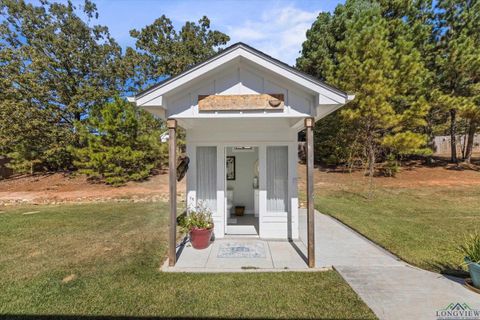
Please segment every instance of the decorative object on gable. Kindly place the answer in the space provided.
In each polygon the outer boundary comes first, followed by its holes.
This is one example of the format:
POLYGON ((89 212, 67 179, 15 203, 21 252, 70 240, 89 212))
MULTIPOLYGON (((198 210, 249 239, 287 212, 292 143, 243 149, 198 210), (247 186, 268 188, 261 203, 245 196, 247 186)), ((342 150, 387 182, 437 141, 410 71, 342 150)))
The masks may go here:
POLYGON ((235 180, 236 177, 234 176, 236 175, 235 168, 235 156, 227 156, 226 159, 226 176, 227 180, 235 180))
POLYGON ((198 105, 199 111, 221 111, 266 110, 283 110, 284 106, 284 95, 272 93, 270 94, 255 94, 233 95, 198 95, 198 105))

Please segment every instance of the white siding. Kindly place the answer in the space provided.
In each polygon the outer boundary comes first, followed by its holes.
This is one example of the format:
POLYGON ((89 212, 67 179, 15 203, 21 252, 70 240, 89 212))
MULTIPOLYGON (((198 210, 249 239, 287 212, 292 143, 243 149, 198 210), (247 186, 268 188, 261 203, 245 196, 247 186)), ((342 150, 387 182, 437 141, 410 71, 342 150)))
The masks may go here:
POLYGON ((209 76, 204 77, 200 80, 194 82, 187 88, 164 97, 164 101, 167 111, 166 116, 174 118, 199 118, 203 117, 212 118, 233 117, 240 114, 243 117, 299 117, 314 116, 315 111, 312 107, 316 98, 315 94, 307 91, 298 86, 272 74, 263 73, 247 62, 235 63, 228 67, 224 67, 221 71, 214 72, 209 76), (198 113, 198 95, 222 95, 245 94, 259 94, 262 93, 284 93, 285 103, 284 111, 271 113, 262 111, 245 113, 237 112, 198 113))

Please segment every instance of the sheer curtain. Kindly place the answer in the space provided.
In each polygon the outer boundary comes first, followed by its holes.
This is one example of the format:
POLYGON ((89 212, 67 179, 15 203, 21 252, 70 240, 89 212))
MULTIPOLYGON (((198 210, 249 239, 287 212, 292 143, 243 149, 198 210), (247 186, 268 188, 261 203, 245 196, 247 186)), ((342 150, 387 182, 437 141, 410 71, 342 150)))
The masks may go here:
POLYGON ((201 202, 214 213, 215 213, 217 209, 216 205, 217 169, 217 147, 197 147, 196 152, 196 157, 197 191, 197 204, 201 202))
POLYGON ((288 146, 271 146, 267 148, 267 165, 266 163, 267 171, 267 211, 280 212, 287 212, 288 208, 287 202, 288 194, 288 146))

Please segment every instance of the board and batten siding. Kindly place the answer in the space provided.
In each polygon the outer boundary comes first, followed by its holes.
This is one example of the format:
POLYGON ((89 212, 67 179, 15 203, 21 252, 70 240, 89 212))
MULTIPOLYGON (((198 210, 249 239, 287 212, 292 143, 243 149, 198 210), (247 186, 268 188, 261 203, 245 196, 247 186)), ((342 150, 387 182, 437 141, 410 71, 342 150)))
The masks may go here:
MULTIPOLYGON (((285 103, 285 107, 283 111, 268 114, 269 117, 284 117, 287 115, 294 117, 308 116, 312 114, 315 96, 281 78, 263 73, 251 65, 235 63, 233 65, 216 72, 192 85, 188 91, 180 91, 170 95, 164 99, 164 103, 167 109, 166 117, 185 118, 215 117, 215 113, 207 113, 199 112, 198 107, 198 96, 205 95, 235 95, 271 93, 284 95, 285 103)), ((224 114, 218 113, 219 117, 224 117, 224 114)))

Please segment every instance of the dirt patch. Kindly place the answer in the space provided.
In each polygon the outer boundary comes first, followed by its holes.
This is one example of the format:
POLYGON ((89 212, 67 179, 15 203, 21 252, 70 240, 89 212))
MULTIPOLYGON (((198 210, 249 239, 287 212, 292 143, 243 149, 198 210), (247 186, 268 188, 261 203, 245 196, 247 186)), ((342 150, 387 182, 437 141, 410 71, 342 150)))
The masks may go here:
MULTIPOLYGON (((19 204, 42 204, 75 203, 113 201, 156 201, 168 199, 168 174, 158 174, 143 182, 130 182, 123 186, 115 187, 99 183, 93 183, 84 176, 80 175, 71 175, 59 173, 52 174, 31 176, 22 176, 0 181, 0 205, 19 204)), ((185 179, 178 184, 178 195, 180 199, 184 199, 185 189, 185 179)))
MULTIPOLYGON (((0 205, 23 204, 46 204, 121 201, 143 202, 148 201, 168 201, 168 173, 158 174, 143 182, 132 182, 120 187, 114 187, 88 181, 86 177, 57 173, 48 175, 30 176, 22 176, 0 181, 0 205)), ((449 165, 427 167, 412 163, 400 169, 396 177, 376 177, 372 179, 375 186, 398 188, 446 187, 455 187, 480 185, 480 171, 449 165)), ((318 167, 314 170, 316 190, 335 189, 346 189, 363 188, 370 183, 362 170, 349 171, 341 168, 333 168, 331 169, 318 167)), ((305 165, 298 165, 298 181, 300 190, 305 190, 305 165)), ((185 199, 185 179, 178 184, 178 195, 180 202, 185 199)))
MULTIPOLYGON (((399 173, 394 177, 374 177, 372 181, 375 186, 398 188, 411 188, 413 189, 425 187, 456 187, 480 185, 480 172, 475 170, 454 169, 450 166, 429 167, 412 165, 406 167, 402 167, 399 173)), ((344 189, 354 188, 356 186, 360 188, 369 184, 369 179, 363 170, 358 170, 350 171, 339 168, 332 169, 320 168, 316 168, 314 175, 315 182, 315 186, 319 188, 344 189)), ((305 190, 305 166, 300 164, 298 169, 299 179, 299 189, 305 190)))

